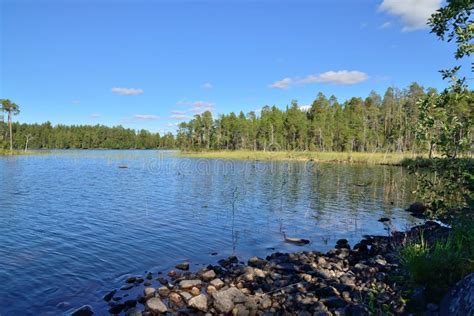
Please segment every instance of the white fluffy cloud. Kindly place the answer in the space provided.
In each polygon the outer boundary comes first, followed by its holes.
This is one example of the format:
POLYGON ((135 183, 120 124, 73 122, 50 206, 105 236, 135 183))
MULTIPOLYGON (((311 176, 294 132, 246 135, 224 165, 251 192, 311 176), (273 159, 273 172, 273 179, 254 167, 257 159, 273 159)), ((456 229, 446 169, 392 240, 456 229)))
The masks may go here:
POLYGON ((148 114, 135 114, 132 119, 136 121, 151 121, 158 120, 160 117, 156 115, 148 114))
POLYGON ((285 89, 292 85, 302 85, 314 83, 336 84, 343 85, 350 85, 366 81, 369 77, 366 73, 359 71, 355 71, 342 70, 340 71, 330 71, 319 74, 308 75, 308 76, 301 78, 285 78, 281 80, 277 81, 270 85, 270 88, 285 89))
POLYGON ((201 85, 201 88, 206 89, 212 89, 213 87, 213 85, 211 83, 207 82, 201 85))
POLYGON ((90 118, 95 119, 102 117, 100 116, 102 115, 98 113, 94 113, 90 115, 90 118))
POLYGON ((290 78, 284 78, 284 79, 277 81, 270 85, 271 88, 284 89, 288 88, 288 87, 294 83, 294 80, 290 78))
POLYGON ((114 93, 122 95, 136 95, 144 93, 144 90, 140 89, 132 88, 118 87, 114 87, 110 90, 114 93))
POLYGON ((380 11, 399 17, 404 25, 403 31, 411 31, 419 29, 426 28, 428 19, 441 5, 442 0, 383 0, 379 7, 380 11))

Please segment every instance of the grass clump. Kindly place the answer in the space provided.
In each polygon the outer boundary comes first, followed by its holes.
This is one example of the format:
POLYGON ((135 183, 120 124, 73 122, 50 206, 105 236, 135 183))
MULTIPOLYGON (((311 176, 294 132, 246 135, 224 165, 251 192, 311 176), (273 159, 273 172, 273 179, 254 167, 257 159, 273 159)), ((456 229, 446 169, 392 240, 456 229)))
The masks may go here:
POLYGON ((431 246, 425 239, 422 232, 419 242, 415 242, 409 243, 400 249, 400 254, 401 262, 406 271, 409 283, 415 287, 421 287, 425 289, 428 301, 435 302, 439 302, 451 287, 465 276, 474 271, 474 221, 470 220, 461 220, 454 225, 452 230, 447 238, 435 241, 431 246))

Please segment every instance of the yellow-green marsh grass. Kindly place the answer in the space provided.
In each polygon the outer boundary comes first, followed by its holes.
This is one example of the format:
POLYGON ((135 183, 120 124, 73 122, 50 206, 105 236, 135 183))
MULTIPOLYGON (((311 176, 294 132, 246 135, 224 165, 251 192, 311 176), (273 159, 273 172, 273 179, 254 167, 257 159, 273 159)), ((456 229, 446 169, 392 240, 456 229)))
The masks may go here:
POLYGON ((421 155, 415 155, 411 153, 391 153, 377 152, 373 153, 353 152, 314 152, 280 151, 276 152, 264 151, 250 151, 238 150, 236 151, 213 151, 191 152, 180 152, 179 156, 198 158, 230 159, 239 160, 313 160, 317 162, 355 163, 376 164, 399 165, 405 159, 412 159, 421 155))

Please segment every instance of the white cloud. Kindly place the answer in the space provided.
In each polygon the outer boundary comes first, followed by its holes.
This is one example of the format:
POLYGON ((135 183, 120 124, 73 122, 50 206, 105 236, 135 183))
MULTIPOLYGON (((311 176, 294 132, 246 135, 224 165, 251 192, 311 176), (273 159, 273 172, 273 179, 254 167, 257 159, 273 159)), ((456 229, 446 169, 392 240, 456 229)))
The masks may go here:
POLYGON ((380 11, 399 17, 404 25, 402 31, 411 31, 426 28, 428 19, 441 5, 442 0, 383 0, 379 7, 380 11))
POLYGON ((174 110, 170 112, 174 115, 182 115, 186 114, 186 111, 174 110))
POLYGON ((303 105, 299 107, 300 110, 304 112, 308 112, 311 108, 311 105, 303 105))
POLYGON ((71 103, 75 105, 79 105, 80 104, 80 100, 74 99, 76 100, 72 100, 71 103))
POLYGON ((170 119, 175 120, 188 120, 191 118, 187 115, 183 114, 172 114, 170 117, 170 119))
POLYGON ((212 89, 213 87, 213 85, 211 83, 207 82, 201 85, 201 88, 206 89, 212 89))
POLYGON ((277 81, 270 85, 271 88, 284 89, 288 88, 292 83, 293 85, 293 79, 289 78, 284 78, 284 79, 277 81))
POLYGON ((160 117, 156 115, 148 114, 136 114, 131 118, 135 121, 151 121, 158 120, 160 117))
POLYGON ((215 103, 206 101, 191 101, 181 100, 177 102, 177 105, 181 106, 185 106, 189 108, 184 111, 172 111, 172 114, 178 114, 178 115, 187 113, 200 114, 207 111, 213 111, 215 107, 215 103))
POLYGON ((110 90, 114 93, 122 95, 136 95, 144 93, 144 90, 140 89, 133 88, 115 87, 114 87, 110 90))
POLYGON ((197 108, 207 108, 212 107, 210 108, 214 107, 214 103, 205 101, 195 101, 193 104, 194 107, 197 108))
POLYGON ((305 77, 301 78, 285 78, 274 83, 270 85, 271 88, 284 89, 288 88, 292 85, 302 85, 314 83, 336 84, 343 85, 350 85, 366 81, 369 77, 366 73, 359 71, 352 71, 342 70, 340 71, 330 71, 315 75, 309 75, 305 77))
POLYGON ((90 118, 96 119, 101 117, 101 114, 97 113, 94 113, 90 115, 90 118))
POLYGON ((390 22, 386 22, 382 24, 377 28, 381 29, 384 29, 389 28, 392 24, 392 22, 388 21, 390 22))

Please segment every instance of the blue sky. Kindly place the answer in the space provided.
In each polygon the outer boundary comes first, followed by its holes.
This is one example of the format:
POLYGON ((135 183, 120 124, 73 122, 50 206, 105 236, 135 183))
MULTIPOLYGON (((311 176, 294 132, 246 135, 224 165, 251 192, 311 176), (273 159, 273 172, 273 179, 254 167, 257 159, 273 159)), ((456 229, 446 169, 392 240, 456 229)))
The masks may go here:
POLYGON ((320 90, 328 95, 335 94, 341 102, 352 96, 366 97, 372 89, 382 93, 389 86, 405 87, 415 80, 424 86, 445 87, 437 70, 453 65, 453 46, 439 41, 424 26, 426 17, 441 4, 440 0, 284 1, 105 1, 41 1, 3 0, 1 6, 1 41, 0 98, 9 98, 21 106, 22 112, 17 119, 23 122, 39 122, 50 121, 54 124, 92 124, 121 125, 136 129, 144 128, 154 131, 173 131, 177 122, 209 108, 215 115, 232 111, 252 111, 268 104, 283 107, 295 99, 302 105, 310 104, 320 90))

